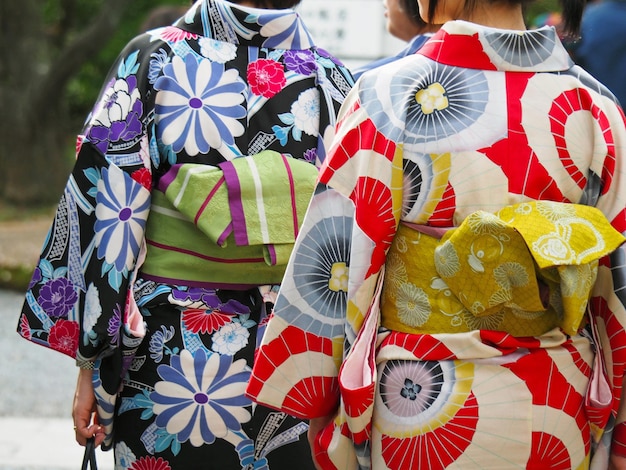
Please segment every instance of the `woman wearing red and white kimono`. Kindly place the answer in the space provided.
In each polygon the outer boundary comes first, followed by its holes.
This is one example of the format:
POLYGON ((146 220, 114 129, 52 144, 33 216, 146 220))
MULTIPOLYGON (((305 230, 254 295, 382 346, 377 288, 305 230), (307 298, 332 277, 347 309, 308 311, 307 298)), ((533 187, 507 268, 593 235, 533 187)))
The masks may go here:
MULTIPOLYGON (((623 112, 608 89, 572 62, 552 26, 527 31, 520 1, 419 0, 422 17, 444 26, 416 54, 362 75, 344 103, 339 117, 338 130, 299 235, 246 392, 258 402, 311 420, 310 434, 319 468, 429 469, 452 468, 617 468, 626 462, 626 415, 621 397, 626 355, 626 258, 623 244, 626 227, 626 130, 623 112)), ((567 31, 577 32, 583 3, 566 0, 563 15, 567 31)))

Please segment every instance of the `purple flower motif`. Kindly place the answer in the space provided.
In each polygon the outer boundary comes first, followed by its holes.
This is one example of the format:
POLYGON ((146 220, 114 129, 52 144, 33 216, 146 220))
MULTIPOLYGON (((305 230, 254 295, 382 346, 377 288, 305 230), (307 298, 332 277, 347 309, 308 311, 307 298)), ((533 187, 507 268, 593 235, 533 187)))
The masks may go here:
POLYGON ((33 288, 35 285, 41 281, 43 277, 42 274, 41 269, 37 266, 34 271, 30 282, 28 286, 29 290, 33 288))
POLYGON ((131 355, 124 354, 122 357, 122 366, 120 376, 122 379, 125 377, 126 373, 130 368, 135 358, 135 354, 131 355))
POLYGON ((314 71, 316 67, 314 55, 310 50, 287 50, 284 55, 284 59, 287 69, 303 75, 309 75, 314 71))
POLYGON ((344 65, 339 59, 333 56, 327 51, 319 47, 315 49, 318 55, 323 58, 327 59, 336 64, 342 66, 344 65))
POLYGON ((320 56, 325 58, 332 59, 333 57, 329 52, 322 48, 318 47, 317 46, 316 51, 320 56))
POLYGON ((217 296, 216 291, 212 289, 196 288, 190 288, 187 290, 172 289, 172 299, 178 302, 203 302, 208 305, 211 305, 215 303, 219 303, 219 299, 217 296))
POLYGON ((117 345, 119 341, 121 332, 121 318, 122 314, 119 304, 114 308, 112 317, 108 320, 107 332, 111 340, 111 345, 117 345))
POLYGON ((99 103, 94 110, 89 130, 88 137, 105 154, 110 143, 115 143, 120 141, 127 142, 141 134, 142 130, 141 118, 143 114, 143 107, 135 76, 130 76, 126 79, 111 80, 99 103))
POLYGON ((51 317, 65 317, 77 301, 78 297, 71 282, 65 278, 57 278, 46 282, 39 292, 38 302, 47 314, 51 317))
POLYGON ((196 288, 191 288, 186 291, 172 289, 172 300, 174 303, 188 307, 199 308, 205 307, 212 310, 218 310, 223 313, 228 314, 230 313, 245 314, 250 312, 249 308, 235 300, 230 299, 224 303, 218 296, 216 291, 212 289, 196 288))
POLYGON ((312 163, 315 163, 317 156, 317 151, 315 148, 311 148, 306 150, 303 155, 305 161, 312 163))

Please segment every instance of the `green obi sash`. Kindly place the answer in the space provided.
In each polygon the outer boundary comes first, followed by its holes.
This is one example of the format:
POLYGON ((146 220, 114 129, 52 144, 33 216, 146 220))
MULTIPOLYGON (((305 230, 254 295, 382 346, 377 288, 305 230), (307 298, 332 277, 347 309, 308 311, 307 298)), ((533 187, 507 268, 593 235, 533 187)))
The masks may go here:
POLYGON ((259 285, 280 283, 316 183, 318 172, 314 165, 271 151, 265 151, 252 156, 240 157, 216 166, 189 164, 176 165, 160 179, 158 190, 153 191, 151 212, 146 227, 147 255, 141 271, 144 277, 164 282, 212 288, 246 288, 259 285))

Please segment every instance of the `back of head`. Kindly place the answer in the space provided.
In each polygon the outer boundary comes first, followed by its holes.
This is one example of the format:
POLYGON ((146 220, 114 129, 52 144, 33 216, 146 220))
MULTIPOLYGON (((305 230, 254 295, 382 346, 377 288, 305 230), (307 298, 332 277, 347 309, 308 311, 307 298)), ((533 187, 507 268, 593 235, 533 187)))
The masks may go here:
POLYGON ((400 0, 400 3, 403 9, 407 14, 407 16, 419 27, 424 27, 427 23, 421 18, 419 10, 418 2, 415 0, 400 0))
POLYGON ((257 8, 278 9, 285 9, 292 8, 298 5, 302 0, 228 0, 232 3, 239 4, 246 4, 257 8))
MULTIPOLYGON (((565 35, 577 36, 579 32, 582 14, 587 0, 559 0, 562 11, 562 18, 563 22, 562 29, 565 35)), ((489 5, 503 4, 516 5, 520 5, 524 8, 535 0, 465 0, 464 6, 465 12, 473 12, 481 3, 484 8, 489 8, 489 5)), ((432 23, 435 17, 435 13, 439 4, 446 0, 428 0, 428 22, 432 23)))

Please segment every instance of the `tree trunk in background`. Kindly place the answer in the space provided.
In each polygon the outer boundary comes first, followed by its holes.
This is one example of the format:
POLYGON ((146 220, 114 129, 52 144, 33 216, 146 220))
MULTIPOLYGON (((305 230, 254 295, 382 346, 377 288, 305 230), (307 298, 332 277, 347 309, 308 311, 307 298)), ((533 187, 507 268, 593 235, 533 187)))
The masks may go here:
MULTIPOLYGON (((77 133, 81 123, 71 122, 64 98, 68 83, 86 61, 98 53, 113 35, 126 9, 133 4, 133 0, 108 0, 94 3, 99 12, 93 13, 81 31, 63 31, 61 42, 50 41, 41 18, 42 0, 0 0, 0 105, 0 199, 19 206, 29 207, 57 203, 72 165, 73 135, 77 133)), ((76 0, 64 0, 58 8, 71 10, 76 0)))

